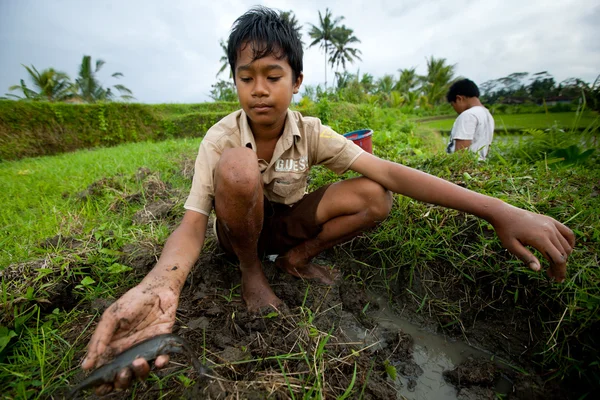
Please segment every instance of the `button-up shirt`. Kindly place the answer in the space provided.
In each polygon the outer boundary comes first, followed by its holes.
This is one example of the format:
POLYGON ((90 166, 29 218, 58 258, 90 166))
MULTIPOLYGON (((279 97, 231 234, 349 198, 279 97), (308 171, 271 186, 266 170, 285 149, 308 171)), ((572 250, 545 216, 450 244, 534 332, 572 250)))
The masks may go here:
MULTIPOLYGON (((305 195, 310 167, 314 165, 323 165, 338 174, 343 174, 364 151, 352 142, 321 123, 318 118, 304 117, 301 113, 288 110, 283 133, 277 142, 270 162, 259 158, 258 165, 263 182, 264 194, 272 202, 293 205, 305 195)), ((250 148, 256 152, 257 146, 246 115, 242 109, 229 115, 210 128, 201 142, 198 155, 195 162, 195 171, 191 190, 184 207, 188 210, 192 210, 208 215, 213 207, 215 166, 224 150, 244 146, 250 148)))

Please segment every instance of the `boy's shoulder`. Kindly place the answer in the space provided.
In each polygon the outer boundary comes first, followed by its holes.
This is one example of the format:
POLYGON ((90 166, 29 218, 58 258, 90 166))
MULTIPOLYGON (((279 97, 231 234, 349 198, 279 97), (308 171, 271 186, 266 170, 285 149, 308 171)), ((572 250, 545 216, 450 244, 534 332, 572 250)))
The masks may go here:
POLYGON ((309 133, 306 131, 314 130, 315 128, 319 128, 322 124, 319 118, 310 116, 304 116, 301 112, 297 111, 289 110, 288 113, 288 119, 291 115, 291 122, 295 124, 302 133, 309 133))
POLYGON ((239 132, 240 128, 240 119, 244 110, 240 109, 233 112, 224 117, 209 128, 205 135, 204 139, 214 139, 239 132))

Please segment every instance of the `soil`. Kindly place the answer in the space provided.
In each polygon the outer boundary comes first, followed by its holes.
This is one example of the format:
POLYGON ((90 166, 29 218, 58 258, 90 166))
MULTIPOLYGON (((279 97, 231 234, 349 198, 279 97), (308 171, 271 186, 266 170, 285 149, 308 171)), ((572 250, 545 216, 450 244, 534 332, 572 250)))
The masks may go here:
MULTIPOLYGON (((211 378, 186 388, 179 380, 171 377, 162 388, 162 393, 168 392, 170 397, 220 399, 282 399, 291 398, 290 391, 299 399, 315 386, 316 375, 326 377, 319 388, 323 398, 339 398, 350 385, 355 389, 352 398, 379 399, 397 399, 397 382, 390 376, 389 366, 393 367, 398 375, 408 379, 408 389, 415 389, 416 379, 422 372, 412 356, 413 341, 411 336, 401 331, 382 328, 365 310, 367 304, 373 310, 376 306, 363 285, 344 278, 331 286, 305 281, 283 273, 271 261, 264 260, 265 273, 276 294, 286 304, 278 310, 267 309, 258 314, 248 313, 240 297, 240 278, 234 261, 219 252, 209 232, 208 244, 213 250, 204 252, 187 281, 181 299, 174 332, 187 340, 198 356, 205 356, 205 361, 211 369, 211 378), (351 332, 366 332, 363 340, 357 341, 351 332), (313 356, 325 341, 323 358, 313 356)), ((555 388, 550 392, 538 378, 525 377, 485 360, 470 359, 444 374, 445 378, 457 388, 457 399, 495 399, 494 385, 502 375, 512 384, 508 399, 542 399, 569 398, 555 388)), ((342 254, 329 250, 318 261, 327 262, 344 271, 344 266, 353 264, 342 254)), ((182 370, 181 365, 187 365, 184 357, 176 359, 183 363, 156 372, 158 376, 167 376, 177 371, 186 373, 191 380, 197 378, 193 369, 182 370)), ((148 399, 159 396, 156 385, 138 384, 135 398, 148 399)), ((155 263, 154 255, 160 249, 152 249, 152 257, 147 256, 145 267, 141 261, 137 268, 144 272, 155 263)), ((99 299, 90 305, 90 310, 101 311, 110 304, 110 300, 99 299)), ((133 259, 141 252, 129 246, 124 253, 133 259)), ((130 393, 114 393, 109 398, 129 398, 130 393)))

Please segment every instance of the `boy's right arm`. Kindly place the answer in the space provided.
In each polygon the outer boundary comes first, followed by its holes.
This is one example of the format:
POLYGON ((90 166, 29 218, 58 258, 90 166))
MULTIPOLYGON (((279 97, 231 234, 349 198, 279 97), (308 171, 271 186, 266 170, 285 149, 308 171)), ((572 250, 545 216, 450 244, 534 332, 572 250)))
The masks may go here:
MULTIPOLYGON (((198 258, 204 242, 208 219, 207 215, 187 210, 179 227, 171 234, 155 267, 138 285, 128 291, 105 311, 89 343, 88 352, 81 367, 88 370, 97 368, 106 362, 112 355, 120 353, 134 344, 148 338, 165 333, 170 333, 174 324, 179 297, 188 274, 198 258)), ((114 384, 115 388, 125 388, 129 386, 133 377, 144 378, 148 375, 150 368, 146 360, 137 359, 132 370, 123 370, 118 376, 114 384)), ((158 357, 154 364, 160 368, 168 363, 168 355, 158 357)), ((114 388, 109 385, 97 387, 97 394, 106 394, 114 388)))

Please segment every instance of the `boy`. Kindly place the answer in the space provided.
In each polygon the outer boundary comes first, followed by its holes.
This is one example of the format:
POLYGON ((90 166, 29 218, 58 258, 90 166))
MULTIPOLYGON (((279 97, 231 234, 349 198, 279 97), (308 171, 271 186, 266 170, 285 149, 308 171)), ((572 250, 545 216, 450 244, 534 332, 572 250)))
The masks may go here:
POLYGON ((447 94, 447 99, 459 116, 454 123, 447 148, 447 153, 453 153, 459 150, 468 148, 473 152, 478 153, 480 160, 484 160, 487 156, 491 144, 493 139, 494 127, 494 120, 491 114, 482 104, 479 99, 480 92, 476 84, 472 80, 464 79, 456 82, 451 86, 447 94))
MULTIPOLYGON (((443 180, 398 164, 382 160, 364 151, 313 118, 288 110, 293 94, 298 92, 302 81, 302 47, 298 33, 275 12, 265 8, 255 8, 240 17, 234 25, 228 42, 228 55, 242 109, 225 118, 210 129, 200 145, 192 187, 185 205, 186 211, 181 224, 168 239, 158 263, 139 285, 131 289, 106 310, 90 341, 88 353, 82 365, 85 370, 102 365, 108 354, 117 353, 146 338, 172 331, 179 295, 189 272, 199 256, 207 228, 208 214, 214 206, 218 241, 226 251, 236 254, 239 260, 242 282, 242 296, 249 310, 256 311, 265 306, 277 307, 281 303, 271 289, 262 270, 260 258, 263 254, 279 254, 277 266, 292 275, 332 283, 336 272, 310 263, 310 259, 325 249, 345 241, 374 226, 388 215, 392 205, 391 191, 424 201, 472 213, 491 222, 505 246, 535 270, 540 270, 540 262, 523 245, 532 245, 540 251, 552 262, 548 274, 560 282, 565 278, 566 260, 574 245, 574 236, 568 228, 552 219, 510 206, 499 200, 475 193, 443 180), (322 163, 340 174, 350 168, 364 176, 335 183, 304 196, 309 166, 322 163)), ((99 394, 128 387, 134 377, 145 379, 151 369, 145 359, 136 359, 132 366, 121 371, 113 384, 96 388, 99 394)), ((160 355, 154 363, 160 369, 168 363, 168 355, 160 355)))

